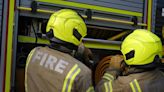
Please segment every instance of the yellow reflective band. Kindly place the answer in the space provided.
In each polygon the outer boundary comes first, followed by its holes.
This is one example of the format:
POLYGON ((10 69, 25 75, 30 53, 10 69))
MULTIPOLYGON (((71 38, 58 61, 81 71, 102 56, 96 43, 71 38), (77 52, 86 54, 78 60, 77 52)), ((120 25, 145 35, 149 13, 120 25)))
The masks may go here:
POLYGON ((107 73, 105 73, 103 77, 108 77, 108 79, 113 80, 114 80, 114 78, 111 74, 107 73))
MULTIPOLYGON (((107 43, 109 44, 105 43, 107 44, 103 43, 100 43, 102 42, 96 41, 96 42, 91 40, 87 40, 83 39, 84 43, 85 46, 89 48, 103 49, 101 48, 111 50, 111 49, 116 50, 120 50, 120 45, 119 44, 115 44, 109 43, 111 44, 107 43)), ((35 38, 33 37, 19 35, 18 38, 18 42, 25 43, 35 43, 35 38)), ((40 38, 39 37, 37 43, 44 44, 50 44, 50 42, 48 40, 40 38)))
POLYGON ((112 81, 109 82, 110 92, 112 92, 113 91, 112 86, 112 81))
POLYGON ((106 76, 103 76, 103 79, 110 80, 108 81, 112 80, 112 79, 106 76))
POLYGON ((148 7, 146 8, 148 8, 147 21, 147 30, 150 31, 151 31, 152 19, 152 0, 148 0, 148 7))
POLYGON ((34 48, 29 54, 27 58, 25 71, 25 91, 28 92, 27 87, 27 69, 30 61, 35 50, 34 48))
POLYGON ((113 91, 112 86, 112 81, 111 81, 104 83, 105 88, 105 92, 112 92, 113 91))
POLYGON ((142 92, 140 87, 139 84, 135 78, 130 84, 131 87, 133 92, 142 92))
POLYGON ((141 89, 137 80, 135 78, 134 83, 135 83, 138 90, 138 92, 141 92, 141 89))
POLYGON ((94 92, 94 90, 93 86, 92 86, 88 88, 86 92, 94 92))
POLYGON ((108 92, 108 88, 107 83, 108 82, 104 83, 105 88, 105 92, 108 92))
POLYGON ((72 89, 73 82, 77 75, 80 73, 81 69, 77 67, 79 66, 77 65, 78 64, 74 65, 67 75, 64 81, 64 86, 63 84, 62 92, 71 92, 71 87, 72 89))
POLYGON ((130 82, 130 86, 132 90, 132 92, 136 92, 135 88, 134 87, 132 82, 130 82))
POLYGON ((77 75, 80 73, 81 69, 79 68, 75 74, 73 76, 70 82, 70 84, 68 88, 68 92, 71 92, 71 87, 72 89, 73 82, 77 75))
POLYGON ((12 51, 13 47, 12 47, 14 43, 13 42, 14 23, 15 22, 14 19, 15 15, 14 17, 15 10, 14 12, 15 7, 14 9, 15 5, 15 0, 6 0, 6 1, 8 4, 7 8, 5 12, 8 11, 6 15, 9 15, 7 16, 6 17, 7 23, 8 24, 4 26, 7 27, 6 30, 2 30, 5 31, 6 31, 6 41, 5 45, 6 43, 5 47, 6 45, 5 49, 6 51, 5 55, 6 53, 5 57, 6 55, 5 59, 7 59, 3 62, 6 62, 5 67, 7 69, 3 69, 6 70, 4 74, 5 80, 0 80, 5 82, 4 85, 4 92, 10 92, 11 88, 11 79, 12 75, 11 77, 12 71, 12 60, 13 62, 12 57, 12 53, 13 53, 12 51))

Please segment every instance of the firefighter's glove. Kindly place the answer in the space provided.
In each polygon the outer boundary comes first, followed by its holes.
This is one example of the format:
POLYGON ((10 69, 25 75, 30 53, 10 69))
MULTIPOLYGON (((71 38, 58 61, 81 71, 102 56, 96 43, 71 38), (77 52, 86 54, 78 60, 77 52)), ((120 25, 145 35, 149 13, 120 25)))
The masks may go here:
POLYGON ((77 53, 76 53, 75 57, 89 67, 92 67, 92 62, 93 64, 92 59, 93 61, 93 56, 92 51, 88 48, 85 47, 83 43, 81 43, 78 47, 77 53))
POLYGON ((85 61, 88 61, 93 60, 93 56, 92 51, 88 48, 85 47, 84 53, 85 61))
POLYGON ((83 52, 84 60, 84 64, 88 66, 88 67, 92 69, 94 64, 93 60, 93 56, 92 51, 88 48, 85 47, 84 54, 83 52))

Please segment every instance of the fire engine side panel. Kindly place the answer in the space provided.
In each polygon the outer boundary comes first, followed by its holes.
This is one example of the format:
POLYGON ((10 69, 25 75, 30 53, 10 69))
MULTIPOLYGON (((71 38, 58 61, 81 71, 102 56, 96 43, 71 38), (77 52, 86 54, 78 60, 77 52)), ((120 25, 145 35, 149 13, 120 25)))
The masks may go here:
MULTIPOLYGON (((38 1, 38 5, 37 8, 40 9, 49 11, 49 10, 53 11, 58 10, 64 8, 70 8, 75 10, 81 14, 85 15, 86 12, 85 12, 89 5, 96 7, 97 8, 91 9, 92 7, 89 8, 93 11, 92 12, 94 17, 97 17, 111 19, 124 20, 130 22, 132 17, 136 15, 134 14, 133 13, 133 12, 138 14, 140 16, 137 16, 139 20, 140 24, 143 20, 142 21, 143 17, 146 18, 143 12, 145 9, 144 7, 143 9, 144 1, 146 0, 35 0, 38 1), (60 2, 67 2, 76 3, 82 6, 85 4, 87 6, 85 9, 85 6, 83 7, 74 6, 70 4, 66 3, 68 4, 63 3, 63 4, 60 2), (59 3, 51 3, 48 1, 57 2, 59 3), (109 10, 114 10, 116 12, 110 12, 109 10), (103 11, 103 9, 109 9, 107 10, 109 11, 103 11), (127 14, 124 13, 125 10, 127 14), (44 1, 46 2, 41 2, 44 1)), ((15 64, 12 65, 15 66, 16 62, 17 50, 15 49, 17 46, 17 40, 16 35, 17 37, 18 26, 21 26, 19 25, 18 24, 18 19, 22 17, 28 17, 31 19, 35 19, 39 18, 48 19, 50 15, 50 13, 37 12, 33 13, 31 11, 31 4, 33 0, 15 0, 16 2, 16 10, 14 20, 15 20, 14 31, 14 35, 15 39, 14 39, 13 54, 14 60, 13 60, 15 64), (24 7, 24 10, 19 9, 18 8, 20 7, 24 7), (18 12, 17 10, 18 9, 18 12)), ((137 28, 141 28, 141 26, 134 26, 131 24, 122 23, 110 22, 99 20, 94 19, 88 20, 86 18, 86 23, 91 25, 98 26, 113 28, 123 29, 123 31, 135 29, 137 28)), ((14 80, 15 78, 13 77, 12 80, 11 86, 14 87, 14 80)), ((1 92, 1 82, 2 80, 0 80, 0 92, 1 92)), ((15 70, 13 69, 12 68, 13 74, 14 77, 15 76, 14 73, 15 70)), ((109 49, 109 46, 114 47, 114 46, 109 45, 108 47, 109 49)), ((103 49, 105 49, 104 47, 107 45, 103 46, 103 49)), ((33 37, 34 41, 33 44, 35 41, 35 37, 34 39, 33 37)), ((1 61, 0 65, 0 67, 2 63, 1 61)), ((114 42, 110 43, 113 44, 114 42)), ((19 37, 18 40, 20 40, 19 37)), ((93 41, 89 42, 92 43, 92 42, 93 41)), ((4 14, 3 15, 5 18, 4 14)), ((107 42, 102 42, 105 43, 107 42)), ((1 19, 1 15, 0 17, 1 19)), ((96 40, 95 38, 94 40, 96 40)), ((113 47, 112 49, 114 49, 113 47)), ((2 58, 1 60, 3 60, 2 58)), ((15 68, 14 66, 13 68, 15 68)), ((1 69, 0 71, 1 73, 1 69)), ((2 79, 1 76, 0 77, 2 79)), ((118 44, 117 45, 118 47, 118 44)))
MULTIPOLYGON (((85 14, 85 10, 89 8, 92 10, 93 16, 98 17, 108 18, 120 20, 131 21, 131 18, 136 15, 133 15, 133 13, 139 14, 137 15, 138 21, 138 22, 142 23, 143 11, 143 4, 144 6, 143 0, 139 0, 135 1, 131 0, 95 0, 67 0, 63 1, 59 0, 53 1, 58 3, 53 4, 55 3, 50 3, 46 0, 37 0, 40 1, 44 1, 46 2, 41 2, 38 7, 39 9, 54 10, 60 9, 63 8, 69 8, 77 10, 81 14, 85 14), (75 7, 70 3, 75 3, 78 5, 84 6, 83 5, 83 4, 86 5, 86 9, 85 7, 75 6, 75 7), (114 12, 106 11, 102 11, 105 10, 100 8, 106 8, 109 10, 115 11, 114 12), (68 2, 68 4, 66 5, 62 5, 61 2, 68 2), (127 12, 126 14, 123 12, 127 12)), ((140 27, 135 27, 129 24, 127 24, 121 23, 123 24, 117 23, 109 22, 98 20, 92 20, 88 21, 87 19, 86 23, 88 24, 102 26, 112 27, 116 28, 131 29, 142 28, 140 27)), ((49 18, 49 16, 50 14, 37 13, 33 14, 29 12, 22 12, 22 11, 20 12, 22 16, 36 17, 43 18, 49 18)), ((31 4, 32 0, 20 0, 20 6, 25 7, 31 7, 31 4)))
POLYGON ((144 0, 68 0, 66 1, 78 2, 88 4, 102 6, 112 8, 124 10, 126 10, 138 12, 142 12, 143 8, 143 4, 144 0))
MULTIPOLYGON (((99 6, 111 8, 123 10, 134 11, 134 12, 138 12, 142 13, 143 12, 143 8, 144 0, 64 0, 67 1, 81 3, 86 4, 99 6)), ((20 4, 24 6, 29 6, 29 4, 34 0, 19 0, 21 1, 20 4)), ((59 0, 55 0, 57 1, 59 0)))

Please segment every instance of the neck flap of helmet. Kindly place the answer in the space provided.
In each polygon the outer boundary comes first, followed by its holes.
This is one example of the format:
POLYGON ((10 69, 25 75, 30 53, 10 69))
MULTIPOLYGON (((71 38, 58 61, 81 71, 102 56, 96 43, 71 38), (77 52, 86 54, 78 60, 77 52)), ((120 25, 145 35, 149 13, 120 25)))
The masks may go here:
POLYGON ((158 55, 156 55, 152 63, 144 65, 131 65, 131 66, 126 64, 124 61, 124 67, 125 65, 126 69, 123 75, 127 75, 131 74, 144 72, 149 71, 155 70, 157 68, 161 65, 161 60, 158 55))
POLYGON ((76 51, 76 50, 68 48, 67 45, 61 44, 62 43, 57 43, 53 41, 51 41, 51 45, 50 43, 49 47, 55 50, 61 51, 61 52, 69 54, 72 56, 74 56, 76 51))
POLYGON ((54 45, 59 45, 69 49, 72 50, 77 50, 78 48, 79 47, 71 43, 63 41, 55 37, 51 38, 50 41, 51 45, 56 46, 54 45))

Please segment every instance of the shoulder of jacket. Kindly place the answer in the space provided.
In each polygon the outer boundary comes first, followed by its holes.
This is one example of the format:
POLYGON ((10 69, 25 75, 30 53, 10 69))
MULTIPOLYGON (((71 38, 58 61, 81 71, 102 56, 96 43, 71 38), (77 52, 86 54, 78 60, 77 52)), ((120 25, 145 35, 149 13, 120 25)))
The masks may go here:
POLYGON ((38 46, 38 47, 33 48, 33 50, 37 50, 45 48, 45 47, 38 46))
POLYGON ((85 65, 83 63, 83 67, 80 67, 83 74, 87 75, 91 75, 92 74, 91 69, 90 69, 85 65))
POLYGON ((45 47, 39 46, 37 47, 33 48, 36 50, 47 50, 51 52, 57 51, 46 46, 45 47))

